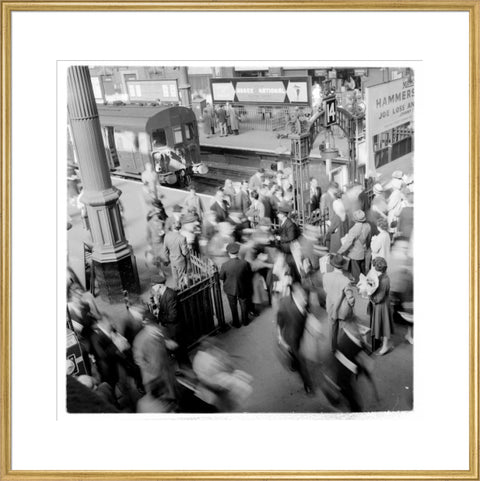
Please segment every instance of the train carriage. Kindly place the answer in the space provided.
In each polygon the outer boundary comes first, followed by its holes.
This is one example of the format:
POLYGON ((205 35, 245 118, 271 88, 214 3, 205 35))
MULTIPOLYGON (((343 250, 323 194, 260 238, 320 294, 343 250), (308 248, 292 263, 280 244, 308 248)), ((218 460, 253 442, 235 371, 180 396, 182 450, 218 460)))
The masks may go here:
POLYGON ((163 183, 173 184, 177 182, 181 184, 187 184, 192 173, 202 173, 199 140, 197 123, 194 112, 190 109, 178 106, 166 107, 148 107, 132 105, 99 105, 98 110, 107 154, 111 167, 119 166, 120 170, 127 174, 141 174, 145 169, 145 163, 151 162, 158 174, 159 180, 163 183))

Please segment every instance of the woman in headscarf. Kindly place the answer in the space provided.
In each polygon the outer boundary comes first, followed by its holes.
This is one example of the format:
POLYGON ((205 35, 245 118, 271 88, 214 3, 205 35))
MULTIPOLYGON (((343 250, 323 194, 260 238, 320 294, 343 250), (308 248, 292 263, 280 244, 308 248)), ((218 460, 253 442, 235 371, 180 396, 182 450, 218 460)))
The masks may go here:
POLYGON ((331 253, 336 253, 341 247, 341 239, 348 233, 350 226, 350 222, 347 216, 345 206, 342 199, 338 198, 333 201, 332 207, 334 214, 329 228, 325 235, 325 243, 331 253))

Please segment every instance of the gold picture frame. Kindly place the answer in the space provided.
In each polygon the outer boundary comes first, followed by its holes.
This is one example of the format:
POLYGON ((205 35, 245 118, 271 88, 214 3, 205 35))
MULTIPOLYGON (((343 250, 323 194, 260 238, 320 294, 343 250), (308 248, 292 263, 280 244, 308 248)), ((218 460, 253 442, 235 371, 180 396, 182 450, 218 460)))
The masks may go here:
POLYGON ((346 1, 342 0, 312 1, 195 1, 137 2, 64 1, 38 2, 6 1, 2 3, 2 53, 1 190, 1 368, 1 441, 0 480, 5 481, 93 479, 112 480, 257 480, 376 479, 380 480, 413 479, 478 479, 479 475, 479 240, 479 198, 480 180, 479 175, 480 111, 479 106, 480 74, 479 67, 480 45, 480 2, 476 0, 431 1, 417 0, 385 1, 346 1), (12 71, 11 46, 12 11, 123 11, 182 11, 195 10, 208 11, 231 10, 254 11, 262 10, 383 11, 461 11, 469 13, 470 115, 470 237, 470 284, 469 329, 469 469, 454 471, 431 470, 401 471, 164 471, 20 471, 11 469, 11 312, 10 308, 11 290, 11 183, 11 75, 12 71))

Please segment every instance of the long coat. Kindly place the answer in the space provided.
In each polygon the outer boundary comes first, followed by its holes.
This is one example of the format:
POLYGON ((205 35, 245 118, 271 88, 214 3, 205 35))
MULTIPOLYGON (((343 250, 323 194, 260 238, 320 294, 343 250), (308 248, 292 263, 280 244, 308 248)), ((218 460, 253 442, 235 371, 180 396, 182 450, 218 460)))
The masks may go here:
POLYGON ((341 239, 348 234, 350 227, 350 222, 347 216, 345 216, 345 220, 342 221, 339 216, 335 214, 332 220, 329 228, 325 235, 325 241, 329 247, 329 252, 334 253, 338 252, 341 247, 341 239))
POLYGON ((238 297, 244 299, 251 297, 252 293, 252 280, 253 274, 250 265, 247 261, 236 258, 233 258, 222 264, 219 275, 221 280, 223 281, 223 287, 225 294, 238 297))
POLYGON ((280 245, 283 252, 290 253, 290 243, 295 240, 299 237, 299 230, 296 224, 288 217, 283 224, 279 227, 277 232, 280 237, 280 245))
POLYGON ((390 305, 390 278, 384 273, 379 276, 379 284, 376 290, 370 297, 370 303, 368 307, 370 318, 371 337, 378 340, 384 337, 390 338, 394 330, 392 315, 390 305))
POLYGON ((288 345, 295 351, 298 351, 305 327, 307 315, 306 311, 300 312, 292 297, 288 296, 281 299, 279 303, 279 307, 277 315, 277 323, 283 338, 288 345))
POLYGON ((177 298, 176 292, 168 286, 163 293, 158 299, 158 322, 164 327, 166 335, 177 342, 181 333, 180 325, 181 325, 178 311, 177 298))
POLYGON ((167 233, 164 240, 165 252, 172 265, 178 267, 185 267, 187 263, 187 260, 189 252, 187 243, 186 238, 177 231, 174 230, 167 233))
POLYGON ((365 257, 365 253, 370 240, 371 226, 366 222, 356 222, 352 228, 349 231, 342 246, 338 251, 339 254, 346 253, 350 259, 362 261, 365 257))
POLYGON ((213 120, 211 115, 207 112, 203 114, 203 126, 204 132, 206 135, 210 135, 211 133, 211 129, 213 124, 213 120))
POLYGON ((170 359, 166 349, 163 335, 160 326, 153 324, 147 324, 136 336, 133 343, 133 354, 135 363, 139 366, 142 377, 142 382, 148 391, 150 387, 156 380, 161 380, 165 382, 169 397, 174 397, 174 391, 175 377, 170 359))
POLYGON ((238 117, 234 108, 230 107, 227 112, 228 116, 229 116, 230 124, 232 130, 238 130, 239 128, 239 122, 238 117))

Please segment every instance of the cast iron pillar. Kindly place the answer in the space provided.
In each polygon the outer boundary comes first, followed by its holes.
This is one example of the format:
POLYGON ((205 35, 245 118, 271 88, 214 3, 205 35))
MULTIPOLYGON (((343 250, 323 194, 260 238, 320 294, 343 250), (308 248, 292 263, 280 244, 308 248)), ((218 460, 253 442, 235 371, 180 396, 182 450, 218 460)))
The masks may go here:
POLYGON ((192 104, 191 93, 191 87, 189 83, 188 71, 188 67, 179 67, 179 86, 180 102, 183 107, 191 108, 192 104))
POLYGON ((308 218, 310 214, 310 199, 309 192, 310 188, 309 171, 310 137, 308 133, 304 133, 299 135, 295 134, 288 135, 291 142, 291 157, 293 178, 294 200, 294 207, 298 215, 298 224, 301 226, 308 222, 308 218))
POLYGON ((124 229, 118 203, 121 192, 112 185, 101 132, 100 124, 88 67, 84 66, 73 66, 68 68, 68 112, 72 136, 78 156, 79 167, 84 190, 82 201, 85 203, 89 220, 93 244, 92 249, 92 261, 102 298, 111 302, 123 299, 123 290, 133 293, 139 293, 139 283, 135 260, 132 249, 125 237, 124 229))

